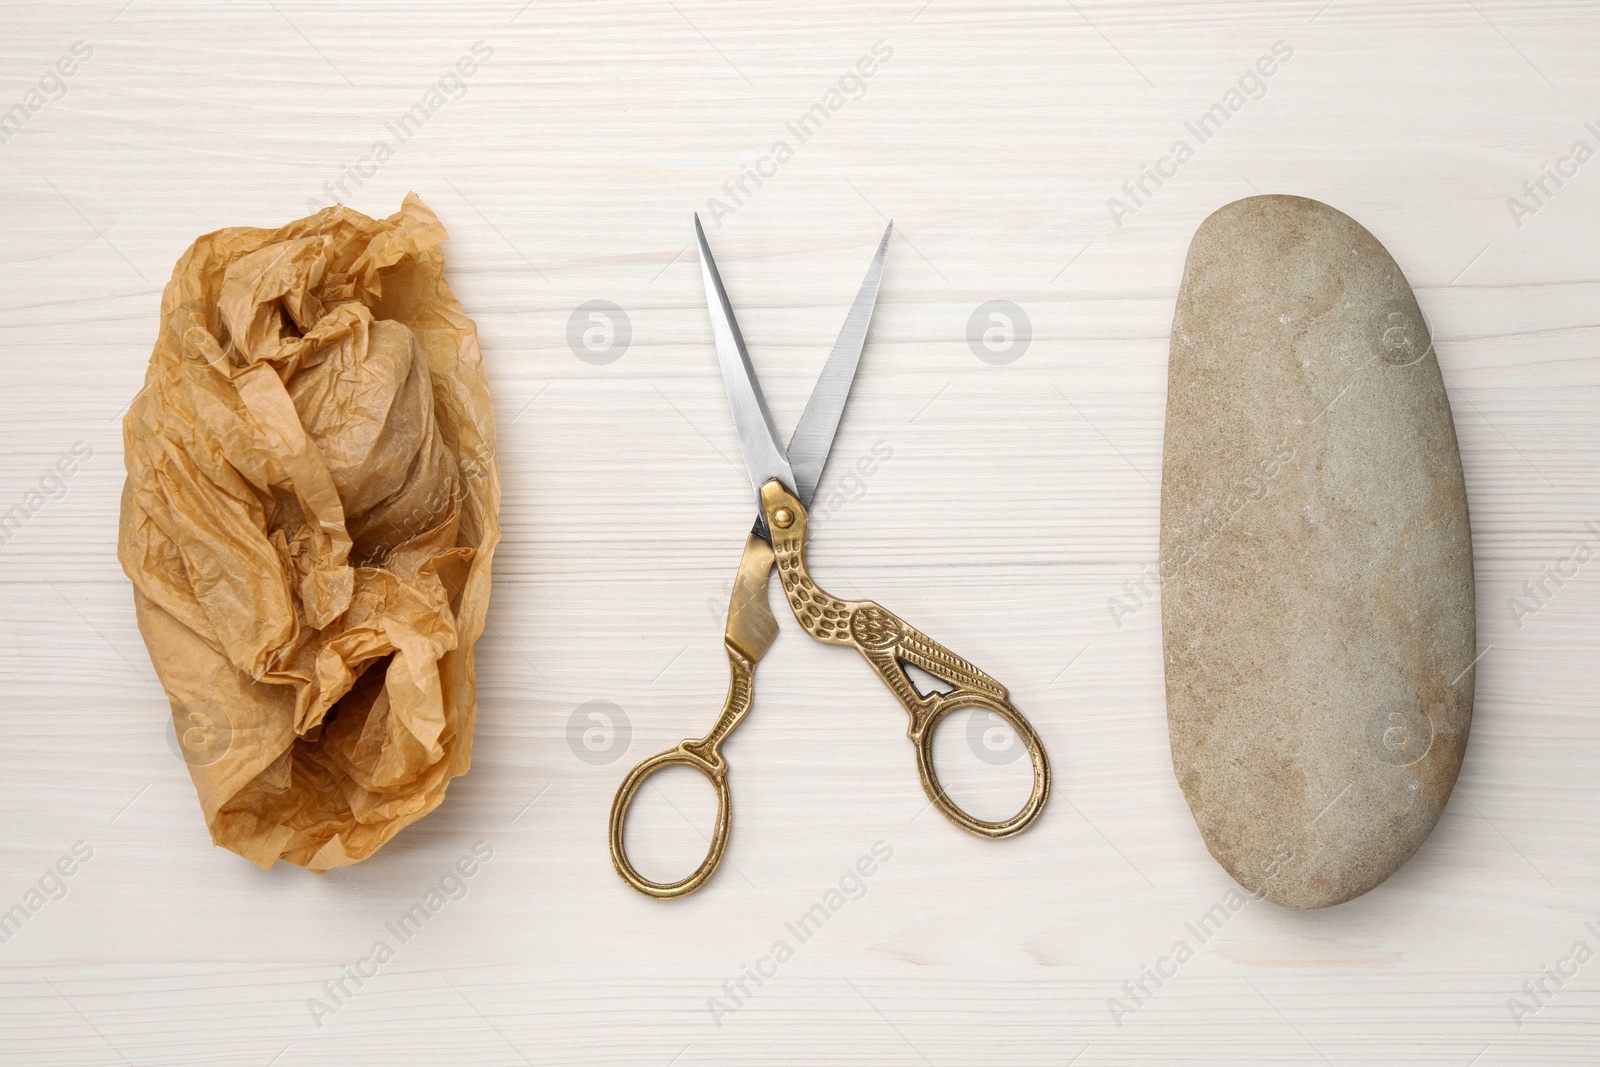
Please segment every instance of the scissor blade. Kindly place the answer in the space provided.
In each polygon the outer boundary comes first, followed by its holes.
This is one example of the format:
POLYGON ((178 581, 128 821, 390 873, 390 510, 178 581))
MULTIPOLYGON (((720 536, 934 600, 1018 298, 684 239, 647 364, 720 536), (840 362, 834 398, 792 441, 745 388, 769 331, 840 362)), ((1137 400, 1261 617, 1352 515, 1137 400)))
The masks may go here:
POLYGON ((795 480, 792 487, 803 505, 809 506, 826 463, 855 375, 874 309, 893 225, 892 220, 885 231, 871 264, 788 445, 787 455, 795 480))
POLYGON ((715 346, 740 445, 757 498, 763 484, 775 478, 794 490, 794 477, 784 449, 780 443, 758 379, 751 364, 742 336, 696 213, 695 229, 715 346))

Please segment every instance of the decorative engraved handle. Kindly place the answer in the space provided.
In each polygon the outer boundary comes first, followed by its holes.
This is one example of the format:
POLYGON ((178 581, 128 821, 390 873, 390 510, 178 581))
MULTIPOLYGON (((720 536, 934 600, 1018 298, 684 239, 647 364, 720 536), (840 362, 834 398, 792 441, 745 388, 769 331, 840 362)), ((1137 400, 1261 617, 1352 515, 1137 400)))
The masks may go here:
POLYGON ((720 752, 720 745, 749 711, 752 692, 752 664, 730 644, 726 645, 732 677, 723 710, 714 728, 699 740, 690 739, 637 765, 625 778, 614 799, 610 816, 609 835, 611 858, 618 873, 634 890, 659 899, 672 899, 695 891, 711 877, 723 858, 731 830, 731 796, 727 778, 727 764, 720 752), (671 765, 686 765, 707 776, 717 795, 717 816, 709 851, 700 866, 686 878, 673 883, 658 883, 641 876, 630 862, 625 850, 625 829, 627 813, 639 789, 651 775, 671 765))
POLYGON ((910 715, 908 735, 916 748, 919 775, 926 795, 950 821, 976 835, 995 840, 1025 831, 1042 812, 1049 795, 1050 773, 1047 756, 1030 722, 1011 704, 1005 686, 872 601, 841 601, 817 587, 806 568, 805 549, 808 517, 803 505, 776 479, 763 486, 761 496, 784 593, 799 623, 818 641, 855 647, 869 662, 910 715), (943 789, 934 766, 932 746, 937 724, 960 708, 975 708, 995 713, 1011 725, 1025 745, 1032 765, 1033 787, 1027 803, 1011 818, 993 822, 976 818, 960 808, 943 789), (911 664, 956 687, 951 692, 922 695, 904 670, 904 664, 911 664))

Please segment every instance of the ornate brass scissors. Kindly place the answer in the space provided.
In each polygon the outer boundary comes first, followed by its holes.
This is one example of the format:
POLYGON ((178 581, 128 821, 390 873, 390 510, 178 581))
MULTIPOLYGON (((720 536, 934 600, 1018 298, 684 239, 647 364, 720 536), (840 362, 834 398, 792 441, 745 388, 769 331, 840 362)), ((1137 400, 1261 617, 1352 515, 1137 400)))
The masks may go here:
POLYGON ((785 597, 801 627, 820 642, 855 648, 865 657, 910 715, 908 735, 915 747, 919 776, 927 797, 952 823, 978 836, 997 839, 1017 834, 1032 824, 1045 806, 1051 782, 1047 757, 1032 726, 1011 703, 1005 686, 871 601, 842 601, 819 588, 808 573, 805 556, 809 503, 819 481, 852 384, 876 300, 892 226, 885 233, 787 449, 782 447, 698 217, 695 226, 715 345, 741 447, 758 499, 758 517, 747 540, 730 600, 724 639, 732 677, 722 713, 711 732, 641 762, 621 783, 612 806, 609 829, 611 858, 621 878, 638 891, 662 899, 688 895, 709 880, 723 857, 732 827, 728 768, 719 746, 750 711, 753 669, 777 636, 777 624, 768 603, 768 577, 777 568, 785 597), (1032 794, 1016 815, 995 823, 966 814, 943 790, 934 768, 932 748, 936 726, 962 707, 992 712, 1007 722, 1026 746, 1032 765, 1032 794), (658 883, 640 876, 627 857, 623 841, 627 812, 647 777, 671 765, 686 765, 707 776, 716 791, 718 814, 708 855, 694 872, 678 882, 658 883), (952 686, 951 690, 923 695, 908 676, 905 665, 914 666, 952 686))

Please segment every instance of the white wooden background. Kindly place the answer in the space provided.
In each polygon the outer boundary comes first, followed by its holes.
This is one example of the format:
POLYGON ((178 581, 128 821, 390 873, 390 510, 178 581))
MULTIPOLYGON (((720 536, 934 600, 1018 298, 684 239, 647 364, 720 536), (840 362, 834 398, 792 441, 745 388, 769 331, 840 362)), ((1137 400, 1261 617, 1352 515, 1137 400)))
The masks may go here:
MULTIPOLYGON (((0 6, 0 110, 16 103, 79 40, 94 54, 0 151, 0 512, 19 502, 78 441, 94 454, 0 551, 0 910, 18 902, 80 840, 94 855, 0 950, 0 1059, 9 1064, 931 1064, 1592 1064, 1600 1062, 1600 962, 1588 961, 1516 1021, 1507 1000, 1600 933, 1596 688, 1600 598, 1592 562, 1519 627, 1507 603, 1582 540, 1600 547, 1595 345, 1600 162, 1586 164, 1518 227, 1505 202, 1600 124, 1600 13, 1592 3, 1412 2, 1174 3, 718 2, 219 3, 97 2, 0 6), (347 201, 382 216, 415 189, 448 225, 451 280, 479 327, 495 390, 505 501, 473 770, 437 810, 363 865, 320 878, 288 865, 266 873, 209 844, 114 554, 122 470, 119 416, 143 378, 164 278, 194 236, 225 225, 276 225, 298 216, 477 40, 493 57, 347 201), (1203 946, 1186 928, 1233 886, 1205 851, 1169 768, 1156 605, 1114 623, 1106 603, 1155 560, 1167 334, 1187 241, 1206 213, 1258 190, 1322 198, 1368 225, 1404 267, 1433 323, 1460 433, 1475 529, 1481 649, 1476 724, 1457 791, 1433 836, 1405 869, 1366 898, 1317 914, 1250 903, 1203 946), (666 905, 633 894, 611 872, 603 832, 613 789, 632 763, 710 725, 726 684, 717 618, 750 515, 749 496, 711 347, 689 220, 881 40, 893 58, 711 236, 780 426, 792 427, 884 222, 898 224, 878 314, 827 482, 855 497, 816 521, 813 567, 826 586, 879 599, 1006 681, 1053 755, 1056 796, 1033 831, 1000 844, 967 837, 924 808, 898 708, 857 658, 785 631, 758 674, 755 711, 728 746, 738 819, 725 870, 698 896, 666 905), (1294 56, 1120 229, 1105 206, 1279 40, 1294 56), (319 1020, 308 1006, 480 840, 494 857, 392 960, 319 1020), (707 1007, 878 841, 894 858, 732 1014, 707 1007), (965 340, 973 309, 996 298, 1025 309, 1032 343, 1009 365, 980 361, 965 340), (632 342, 613 363, 583 361, 566 341, 573 310, 594 299, 624 308, 632 342), (1115 1020, 1107 1003, 1184 939, 1196 954, 1134 1011, 1115 1020), (614 704, 630 729, 589 732, 589 701, 614 704), (880 441, 893 455, 857 483, 841 476, 880 441)), ((695 782, 670 781, 641 808, 639 854, 654 872, 685 871, 708 811, 695 782)), ((954 775, 985 768, 957 735, 942 740, 954 775)))

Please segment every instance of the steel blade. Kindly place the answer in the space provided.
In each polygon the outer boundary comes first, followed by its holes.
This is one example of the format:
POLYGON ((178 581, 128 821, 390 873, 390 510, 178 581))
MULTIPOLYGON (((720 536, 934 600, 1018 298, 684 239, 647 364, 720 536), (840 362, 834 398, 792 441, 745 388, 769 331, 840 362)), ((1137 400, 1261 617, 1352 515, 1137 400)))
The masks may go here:
POLYGON ((855 375, 874 309, 893 225, 892 220, 885 231, 869 268, 789 443, 786 454, 793 473, 792 489, 803 504, 809 506, 825 466, 855 375))
POLYGON ((739 328, 697 214, 694 219, 703 279, 716 351, 740 446, 757 497, 763 484, 774 478, 795 491, 794 475, 776 431, 758 379, 751 363, 739 328))

